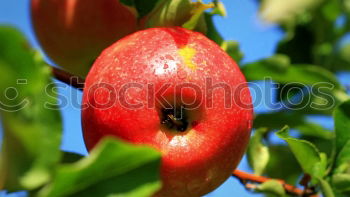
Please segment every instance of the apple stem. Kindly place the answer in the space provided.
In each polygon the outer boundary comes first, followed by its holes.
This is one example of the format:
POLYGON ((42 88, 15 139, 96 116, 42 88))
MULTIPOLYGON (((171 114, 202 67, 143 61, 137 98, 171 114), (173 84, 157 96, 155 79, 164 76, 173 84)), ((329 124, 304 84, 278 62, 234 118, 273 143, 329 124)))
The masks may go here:
POLYGON ((86 81, 82 78, 78 76, 72 74, 68 72, 58 68, 57 67, 49 66, 51 68, 52 74, 54 77, 56 79, 79 90, 83 90, 85 82, 86 81))
POLYGON ((314 190, 306 188, 305 190, 300 189, 292 185, 286 184, 287 183, 283 180, 278 179, 274 179, 266 177, 256 175, 247 173, 239 170, 234 170, 232 174, 232 176, 233 176, 240 180, 240 182, 244 185, 246 189, 251 190, 257 189, 257 185, 251 183, 260 183, 258 184, 264 183, 268 181, 274 180, 277 181, 282 184, 283 187, 285 191, 289 194, 290 194, 302 197, 319 197, 314 190))

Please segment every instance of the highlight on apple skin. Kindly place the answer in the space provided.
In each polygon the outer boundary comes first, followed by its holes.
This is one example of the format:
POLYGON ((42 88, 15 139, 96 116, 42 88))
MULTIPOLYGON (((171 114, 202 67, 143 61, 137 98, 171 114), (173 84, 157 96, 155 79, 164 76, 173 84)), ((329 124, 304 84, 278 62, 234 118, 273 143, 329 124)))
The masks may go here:
POLYGON ((249 139, 253 116, 251 97, 244 77, 234 60, 216 44, 200 33, 195 32, 178 27, 171 28, 152 28, 136 32, 120 40, 103 51, 94 64, 86 79, 82 105, 82 123, 86 147, 90 150, 105 136, 112 136, 136 144, 145 144, 153 147, 162 153, 161 177, 163 185, 161 190, 154 196, 171 197, 188 197, 201 196, 212 191, 220 185, 229 177, 240 161, 245 150, 249 139))
POLYGON ((137 20, 136 11, 120 3, 119 0, 31 0, 31 13, 33 26, 37 37, 41 46, 48 57, 58 65, 62 67, 71 73, 85 77, 94 61, 103 49, 107 47, 119 39, 137 30, 137 20))

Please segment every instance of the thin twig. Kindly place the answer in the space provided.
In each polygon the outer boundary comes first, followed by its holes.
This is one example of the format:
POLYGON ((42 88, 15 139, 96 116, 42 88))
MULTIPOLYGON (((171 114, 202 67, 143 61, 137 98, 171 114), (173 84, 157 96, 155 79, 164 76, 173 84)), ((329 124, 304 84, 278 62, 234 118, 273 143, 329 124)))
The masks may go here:
POLYGON ((231 175, 233 176, 240 180, 248 189, 254 189, 256 188, 249 183, 263 183, 271 180, 275 180, 281 183, 287 193, 290 194, 298 196, 304 196, 306 195, 310 197, 318 197, 318 195, 313 191, 309 189, 308 189, 305 191, 296 187, 292 185, 287 184, 284 180, 268 178, 267 177, 259 176, 251 174, 238 170, 234 170, 233 174, 231 175))
POLYGON ((71 86, 76 88, 80 90, 83 90, 85 82, 85 80, 79 76, 73 75, 65 71, 55 67, 51 67, 53 76, 58 80, 71 86))

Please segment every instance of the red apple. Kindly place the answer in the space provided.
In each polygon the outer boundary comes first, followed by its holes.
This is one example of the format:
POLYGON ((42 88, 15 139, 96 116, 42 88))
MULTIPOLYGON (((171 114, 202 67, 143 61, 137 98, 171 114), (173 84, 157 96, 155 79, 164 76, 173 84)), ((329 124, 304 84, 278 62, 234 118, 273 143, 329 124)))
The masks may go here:
POLYGON ((72 73, 84 76, 86 75, 95 59, 103 49, 107 47, 119 39, 137 30, 137 19, 136 12, 120 3, 119 0, 32 0, 31 5, 33 26, 38 39, 46 54, 57 64, 65 68, 72 73))
POLYGON ((201 34, 178 27, 172 28, 153 28, 137 32, 122 39, 103 51, 94 64, 87 77, 83 96, 82 117, 85 144, 90 151, 104 136, 113 136, 137 144, 147 144, 159 150, 162 154, 161 174, 163 187, 155 196, 170 197, 191 197, 203 195, 215 189, 227 179, 240 161, 249 139, 252 121, 252 107, 250 94, 245 79, 236 63, 216 44, 201 34))

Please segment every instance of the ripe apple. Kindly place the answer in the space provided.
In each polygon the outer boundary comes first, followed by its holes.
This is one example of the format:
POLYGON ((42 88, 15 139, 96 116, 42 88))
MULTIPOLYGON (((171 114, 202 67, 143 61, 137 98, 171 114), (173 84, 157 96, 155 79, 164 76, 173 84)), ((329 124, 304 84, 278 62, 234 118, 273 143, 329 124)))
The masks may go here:
POLYGON ((82 115, 82 123, 85 143, 89 151, 105 136, 113 136, 137 144, 147 144, 162 152, 161 176, 163 187, 155 196, 170 197, 191 197, 203 195, 215 189, 228 178, 239 162, 244 152, 249 139, 252 121, 252 107, 250 94, 244 77, 235 62, 216 44, 201 34, 178 27, 171 28, 152 28, 134 33, 122 39, 103 51, 94 64, 87 77, 83 96, 82 115))
POLYGON ((46 54, 57 64, 63 67, 73 73, 85 77, 95 59, 103 49, 107 47, 119 39, 137 30, 137 19, 136 12, 130 8, 123 5, 117 0, 31 0, 31 12, 34 29, 40 43, 46 54))

